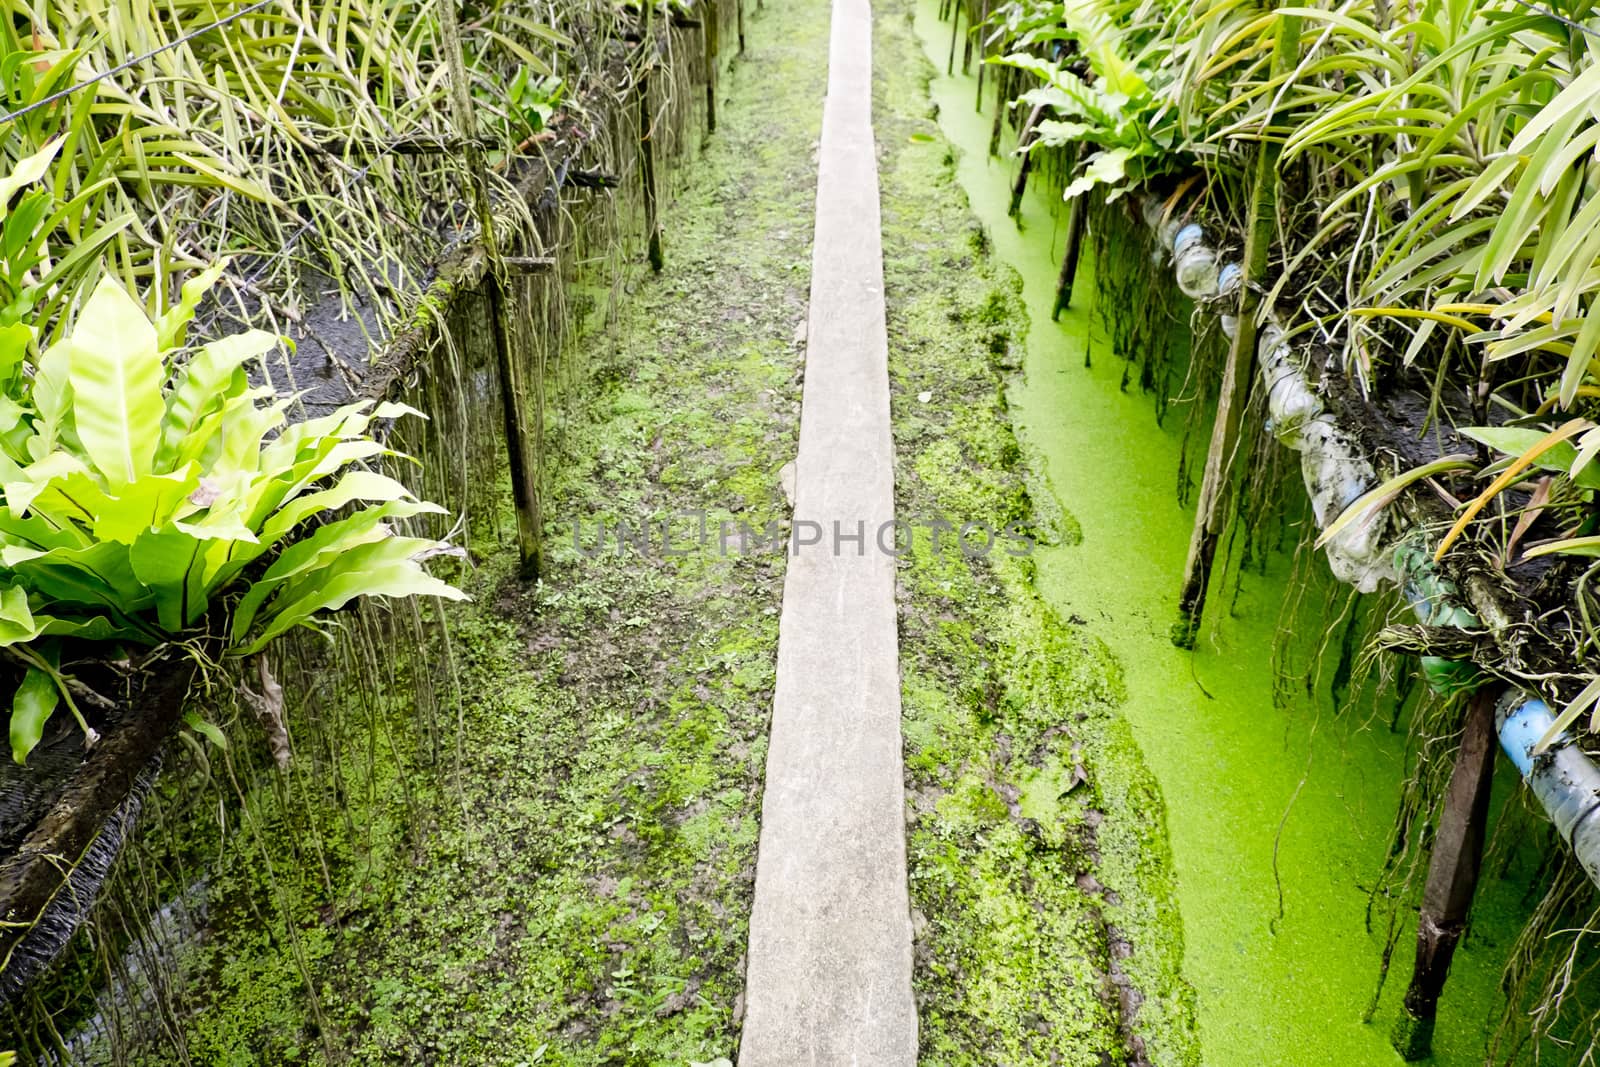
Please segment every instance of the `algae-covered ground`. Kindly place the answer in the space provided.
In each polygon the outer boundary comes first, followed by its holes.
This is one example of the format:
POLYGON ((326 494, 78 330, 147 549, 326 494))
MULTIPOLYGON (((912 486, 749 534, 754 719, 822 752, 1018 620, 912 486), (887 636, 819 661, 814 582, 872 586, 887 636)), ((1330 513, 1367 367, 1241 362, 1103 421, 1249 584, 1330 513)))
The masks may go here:
MULTIPOLYGON (((416 721, 356 715, 344 727, 295 721, 298 747, 324 753, 314 769, 336 780, 341 811, 286 802, 271 783, 248 798, 244 831, 203 880, 209 922, 172 974, 166 1033, 124 1054, 136 1063, 692 1064, 735 1054, 782 577, 782 553, 748 546, 737 534, 786 517, 780 469, 795 453, 812 208, 828 31, 826 0, 784 0, 750 22, 750 51, 723 81, 719 125, 665 213, 667 271, 633 274, 613 317, 595 314, 569 387, 552 491, 549 572, 535 591, 516 581, 513 550, 480 528, 464 585, 476 599, 445 614, 450 654, 433 656, 434 687, 459 696, 459 722, 420 723, 442 751, 424 760, 416 721)), ((928 68, 900 11, 878 19, 876 117, 880 142, 899 511, 921 532, 900 578, 910 860, 923 1062, 931 1064, 1186 1064, 1194 1061, 1191 997, 1176 973, 1181 950, 1157 792, 1113 710, 1124 694, 1119 666, 1079 620, 1058 617, 1033 590, 1034 560, 1004 528, 1018 522, 1043 542, 1073 539, 1072 519, 1034 491, 1003 400, 1026 330, 1016 277, 989 257, 926 102, 928 68), (983 556, 962 551, 961 526, 981 522, 1002 535, 983 556), (937 552, 927 531, 939 518, 953 523, 937 552)), ((315 684, 356 699, 386 673, 320 678, 315 684)), ((390 685, 422 684, 404 654, 390 685)))
POLYGON ((970 522, 998 531, 1020 521, 1043 544, 1075 540, 1075 524, 1032 476, 1011 424, 1004 383, 1019 367, 1028 326, 1017 275, 996 260, 956 178, 953 152, 930 115, 926 85, 932 72, 902 7, 882 5, 876 21, 875 125, 879 139, 898 512, 920 529, 951 523, 937 550, 929 532, 901 564, 900 595, 911 889, 916 915, 922 1062, 930 1064, 1188 1064, 1196 1062, 1191 995, 1178 973, 1182 952, 1159 794, 1115 709, 1126 698, 1121 668, 1082 619, 1061 617, 1035 593, 1033 553, 1003 536, 985 553, 983 532, 973 528, 964 551, 956 534, 970 522))
MULTIPOLYGON (((783 567, 782 552, 718 543, 719 519, 746 520, 756 529, 787 514, 779 470, 795 453, 812 212, 827 40, 826 5, 814 1, 777 3, 749 20, 747 53, 724 74, 718 130, 683 175, 663 215, 668 264, 659 277, 635 267, 611 321, 595 314, 566 403, 565 453, 552 458, 548 574, 535 590, 515 579, 515 549, 480 529, 464 585, 475 600, 446 614, 460 708, 450 701, 437 726, 444 752, 435 762, 415 759, 417 724, 406 715, 331 739, 344 747, 318 772, 356 785, 342 792, 343 807, 284 820, 269 783, 248 806, 261 833, 237 832, 204 886, 210 924, 175 969, 165 1034, 122 1055, 135 1064, 685 1064, 731 1057, 736 1046, 783 567), (653 524, 641 552, 636 531, 653 524), (711 536, 698 538, 703 509, 711 536), (621 548, 616 526, 633 528, 621 548)), ((291 721, 306 752, 325 746, 308 723, 291 721)), ((199 817, 233 821, 223 786, 217 804, 199 817)))

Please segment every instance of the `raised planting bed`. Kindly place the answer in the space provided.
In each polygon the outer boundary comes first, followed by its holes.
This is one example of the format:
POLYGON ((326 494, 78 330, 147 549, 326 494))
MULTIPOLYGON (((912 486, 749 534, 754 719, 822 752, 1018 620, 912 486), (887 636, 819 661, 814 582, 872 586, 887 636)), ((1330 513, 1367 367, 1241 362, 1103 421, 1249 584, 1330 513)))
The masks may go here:
MULTIPOLYGON (((713 126, 717 76, 743 44, 742 2, 642 10, 579 4, 553 13, 503 5, 460 13, 457 47, 436 12, 371 12, 356 4, 332 4, 318 17, 275 3, 184 6, 131 19, 110 40, 95 13, 53 9, 29 34, 13 29, 13 53, 30 61, 10 70, 10 147, 22 204, 65 205, 34 220, 41 241, 60 242, 64 232, 93 233, 84 255, 43 287, 25 290, 22 264, 13 254, 13 308, 33 305, 36 361, 51 341, 68 335, 82 297, 100 276, 128 285, 160 313, 210 256, 232 252, 219 280, 194 309, 190 348, 247 328, 265 328, 288 343, 263 346, 244 386, 280 405, 285 427, 315 426, 356 412, 377 412, 370 433, 418 463, 362 452, 419 499, 440 501, 450 513, 394 521, 427 540, 450 540, 457 555, 500 539, 501 500, 508 470, 523 575, 538 573, 545 538, 540 503, 583 402, 578 327, 617 300, 631 263, 672 251, 656 216, 674 178, 713 126), (162 162, 121 156, 130 137, 162 162), (374 404, 394 401, 426 414, 428 422, 374 404), (447 101, 449 84, 471 86, 466 100, 447 101)), ((266 653, 224 654, 241 585, 134 655, 113 644, 65 641, 58 666, 84 719, 53 714, 25 756, 0 768, 0 994, 12 1047, 43 1060, 67 1056, 61 1033, 93 1017, 102 1051, 161 1025, 161 981, 137 956, 200 935, 204 911, 183 904, 204 881, 219 842, 186 831, 162 853, 169 869, 123 872, 116 900, 97 913, 96 896, 129 837, 134 838, 164 751, 182 742, 182 769, 283 790, 294 777, 286 716, 296 724, 295 745, 323 744, 308 698, 326 672, 343 672, 339 701, 414 705, 437 756, 438 685, 424 667, 450 636, 435 610, 356 603, 325 625, 332 640, 283 638, 266 653), (351 664, 372 664, 374 647, 385 647, 387 678, 351 664), (75 958, 53 979, 51 965, 70 944, 75 958), (96 1001, 108 978, 127 995, 96 1001)), ((166 783, 155 798, 159 825, 175 810, 227 823, 252 820, 191 805, 206 789, 166 783)), ((429 564, 458 579, 467 572, 446 553, 429 564)), ((3 669, 15 689, 26 664, 14 655, 3 669)), ((254 580, 277 552, 245 569, 254 580)))

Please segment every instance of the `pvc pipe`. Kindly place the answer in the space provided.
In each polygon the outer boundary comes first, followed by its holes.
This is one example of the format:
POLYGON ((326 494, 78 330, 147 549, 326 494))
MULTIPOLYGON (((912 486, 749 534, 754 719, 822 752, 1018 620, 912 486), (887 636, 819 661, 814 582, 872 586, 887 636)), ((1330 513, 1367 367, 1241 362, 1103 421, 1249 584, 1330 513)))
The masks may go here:
POLYGON ((1570 734, 1562 732, 1543 755, 1534 756, 1531 751, 1555 723, 1555 715, 1543 700, 1512 688, 1497 703, 1497 728, 1502 746, 1591 880, 1600 886, 1600 767, 1576 745, 1570 734))

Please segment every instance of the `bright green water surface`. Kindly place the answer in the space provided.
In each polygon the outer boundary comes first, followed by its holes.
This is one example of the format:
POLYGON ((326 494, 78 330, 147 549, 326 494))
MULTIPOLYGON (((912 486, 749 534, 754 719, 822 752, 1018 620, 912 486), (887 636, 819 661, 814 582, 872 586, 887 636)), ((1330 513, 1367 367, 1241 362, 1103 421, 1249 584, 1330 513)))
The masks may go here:
MULTIPOLYGON (((1307 704, 1282 710, 1273 705, 1271 652, 1287 561, 1264 581, 1247 581, 1232 618, 1205 631, 1194 654, 1177 651, 1168 640, 1192 514, 1175 500, 1179 415, 1158 429, 1150 397, 1120 387, 1124 364, 1097 338, 1093 370, 1084 368, 1093 286, 1080 277, 1075 308, 1050 321, 1062 236, 1048 191, 1028 196, 1020 228, 1005 216, 1014 160, 986 158, 992 114, 974 111, 974 79, 958 73, 930 85, 943 130, 960 149, 959 176, 1001 259, 1021 273, 1030 322, 1024 378, 1010 388, 1011 407, 1061 503, 1082 525, 1082 543, 1039 550, 1039 588, 1064 617, 1081 617, 1123 663, 1129 695, 1125 713, 1164 793, 1185 939, 1185 975, 1199 993, 1201 1039, 1209 1067, 1399 1064, 1386 1038, 1409 975, 1412 938, 1402 939, 1383 1004, 1371 1025, 1360 1020, 1374 990, 1383 945, 1365 928, 1368 893, 1386 854, 1402 776, 1401 739, 1380 722, 1307 704), (1276 840, 1283 901, 1281 921, 1272 861, 1276 840)), ((1497 977, 1518 921, 1518 886, 1488 881, 1467 943, 1458 955, 1441 1009, 1434 1064, 1482 1064, 1486 1036, 1498 1014, 1497 977)), ((916 11, 917 29, 938 71, 944 71, 951 31, 925 0, 916 11)))

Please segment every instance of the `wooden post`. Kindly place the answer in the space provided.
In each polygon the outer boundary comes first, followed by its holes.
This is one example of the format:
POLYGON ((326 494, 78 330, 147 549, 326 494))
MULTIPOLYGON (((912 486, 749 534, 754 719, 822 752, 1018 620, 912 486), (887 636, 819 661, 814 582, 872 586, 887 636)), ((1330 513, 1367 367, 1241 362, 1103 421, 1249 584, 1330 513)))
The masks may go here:
POLYGON ((740 55, 744 55, 746 51, 745 18, 745 0, 736 0, 736 8, 738 43, 738 51, 740 55))
MULTIPOLYGON (((518 528, 518 543, 522 577, 536 581, 543 570, 542 518, 538 476, 528 462, 521 403, 521 376, 511 344, 502 285, 505 269, 501 258, 488 189, 488 169, 477 136, 456 9, 457 0, 444 0, 439 9, 445 54, 450 71, 451 106, 454 124, 465 141, 465 149, 474 187, 473 192, 482 243, 489 266, 484 283, 486 305, 496 357, 496 368, 501 394, 509 468, 518 528)), ((535 425, 534 432, 542 435, 542 425, 535 425)))
MULTIPOLYGON (((996 157, 999 153, 1004 121, 1008 111, 1007 100, 1011 93, 1014 72, 1007 68, 1000 68, 995 75, 997 101, 991 131, 988 153, 990 157, 996 157)), ((1019 130, 1019 145, 1022 140, 1022 134, 1019 130)))
POLYGON ((708 0, 704 13, 703 34, 705 50, 706 80, 707 133, 716 132, 716 103, 720 21, 717 0, 708 0))
MULTIPOLYGON (((542 536, 543 525, 542 506, 542 490, 545 467, 545 428, 546 424, 545 385, 546 362, 544 345, 538 342, 535 351, 534 372, 531 379, 533 394, 532 414, 533 418, 531 469, 530 485, 534 488, 530 500, 532 523, 541 534, 536 545, 536 554, 531 570, 534 578, 543 573, 544 563, 542 536)), ((521 315, 519 321, 527 322, 527 315, 521 315)), ((551 284, 561 285, 558 279, 551 284)))
MULTIPOLYGON (((543 572, 542 507, 539 479, 540 462, 529 462, 523 418, 522 374, 510 340, 505 303, 505 291, 500 277, 491 271, 485 278, 486 309, 490 319, 496 356, 496 367, 502 395, 502 408, 508 452, 508 465, 518 523, 518 543, 522 578, 536 582, 543 572)), ((540 402, 533 429, 534 438, 542 437, 542 406, 540 402)), ((542 382, 535 385, 542 392, 542 382)))
POLYGON ((1452 772, 1433 847, 1420 916, 1414 969, 1401 1014, 1392 1034, 1393 1045, 1407 1062, 1430 1057, 1438 1004, 1455 950, 1464 931, 1480 873, 1497 744, 1495 733, 1495 696, 1492 686, 1475 692, 1468 702, 1461 744, 1452 772))
MULTIPOLYGON (((649 77, 650 72, 648 67, 640 76, 638 87, 640 135, 640 164, 644 198, 649 262, 653 270, 659 273, 664 265, 661 231, 658 216, 657 190, 653 150, 653 122, 650 106, 649 77)), ((648 65, 653 66, 654 58, 652 54, 648 65)))
POLYGON ((989 16, 989 0, 984 0, 980 18, 973 28, 977 29, 978 62, 976 82, 975 111, 981 114, 986 65, 985 60, 986 48, 981 27, 986 24, 989 16))
MULTIPOLYGON (((1052 321, 1057 321, 1062 311, 1070 306, 1086 225, 1087 199, 1088 193, 1078 195, 1071 203, 1062 266, 1059 274, 1055 300, 1052 312, 1052 321)), ((1075 142, 1069 147, 1065 167, 1069 181, 1083 150, 1082 143, 1075 142)))
POLYGON ((952 29, 951 40, 947 65, 947 75, 953 75, 954 69, 954 60, 957 42, 959 38, 959 26, 963 0, 956 0, 952 17, 952 29))
MULTIPOLYGON (((1025 152, 1022 156, 1017 177, 1013 186, 1008 214, 1015 219, 1019 214, 1033 160, 1033 152, 1025 152)), ((1028 136, 1042 115, 1043 106, 1041 105, 1034 108, 1027 119, 1019 135, 1018 145, 1019 150, 1026 147, 1028 136)))
POLYGON ((1089 194, 1084 192, 1074 199, 1070 210, 1066 243, 1052 315, 1052 321, 1058 320, 1061 312, 1069 307, 1080 257, 1082 243, 1086 227, 1087 198, 1089 194))
MULTIPOLYGON (((1172 630, 1172 642, 1180 648, 1193 648, 1197 636, 1217 548, 1224 526, 1225 502, 1240 441, 1240 429, 1255 363, 1260 287, 1266 273, 1274 231, 1280 143, 1266 138, 1265 128, 1257 157, 1253 191, 1246 222, 1246 241, 1236 329, 1225 365, 1219 398, 1179 599, 1178 618, 1172 630)), ((1280 15, 1272 62, 1274 76, 1287 72, 1298 57, 1301 16, 1280 15)))

